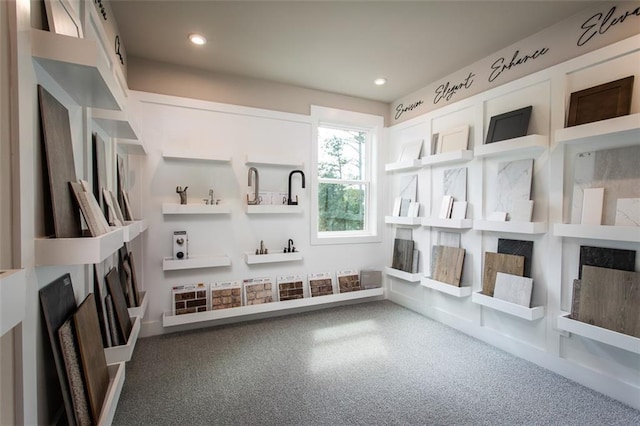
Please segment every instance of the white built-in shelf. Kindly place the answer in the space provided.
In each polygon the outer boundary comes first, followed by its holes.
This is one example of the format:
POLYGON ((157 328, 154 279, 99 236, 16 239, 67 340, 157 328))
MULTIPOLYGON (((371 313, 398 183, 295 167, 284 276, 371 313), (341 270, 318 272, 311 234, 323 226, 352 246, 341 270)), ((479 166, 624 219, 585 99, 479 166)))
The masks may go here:
POLYGON ((586 338, 629 351, 636 354, 640 354, 640 338, 624 334, 586 323, 579 321, 570 318, 568 312, 558 317, 557 322, 557 329, 578 335, 586 338))
POLYGON ((200 204, 188 204, 184 205, 176 203, 162 203, 162 213, 166 215, 179 214, 231 214, 231 208, 225 204, 212 205, 200 204))
POLYGON ((166 271, 192 269, 211 268, 228 266, 231 265, 231 261, 229 257, 225 255, 209 256, 200 255, 202 256, 190 256, 186 259, 174 259, 170 257, 165 257, 163 260, 163 270, 166 271))
POLYGON ((422 219, 421 225, 427 227, 445 228, 452 229, 468 229, 472 228, 473 224, 473 219, 447 219, 430 217, 426 217, 422 219))
POLYGON ((2 336, 8 331, 24 320, 25 314, 26 302, 26 279, 24 269, 18 270, 8 270, 0 271, 0 336, 2 336))
POLYGON ((122 111, 110 110, 99 108, 91 108, 91 119, 106 132, 110 137, 137 140, 139 139, 139 133, 133 120, 127 110, 122 111))
POLYGON ((247 205, 247 214, 298 214, 303 212, 303 208, 301 204, 295 205, 264 205, 247 205))
POLYGON ((104 348, 105 356, 107 364, 115 364, 130 361, 136 344, 140 329, 141 318, 136 316, 132 318, 133 324, 127 343, 122 345, 109 347, 110 348, 104 348))
POLYGON ((571 224, 554 224, 553 229, 554 236, 571 238, 596 239, 614 241, 633 242, 640 243, 640 227, 624 226, 591 225, 571 224))
POLYGON ((130 308, 128 308, 129 316, 132 317, 138 317, 141 319, 143 319, 146 313, 147 308, 148 304, 148 297, 146 291, 140 291, 139 295, 141 299, 139 306, 130 308))
POLYGON ((534 234, 543 234, 547 232, 547 222, 525 222, 503 221, 479 220, 473 220, 473 228, 480 231, 503 232, 507 233, 534 234))
POLYGON ((79 38, 62 35, 47 31, 31 29, 31 53, 34 60, 81 106, 114 110, 122 110, 124 94, 118 86, 114 75, 102 55, 97 41, 85 38, 79 38))
POLYGON ((109 376, 109 383, 97 425, 100 426, 109 426, 112 424, 125 379, 125 362, 107 365, 109 376))
POLYGON ((545 311, 544 306, 535 307, 531 308, 509 302, 485 295, 480 292, 472 292, 472 302, 485 306, 494 310, 500 311, 529 321, 537 320, 544 317, 545 311))
POLYGON ((224 319, 229 318, 235 318, 271 312, 275 312, 308 307, 326 305, 339 302, 376 297, 384 295, 384 288, 370 289, 337 294, 320 296, 286 301, 282 301, 217 310, 212 310, 204 312, 179 315, 163 314, 163 326, 168 327, 200 322, 224 319))
POLYGON ((54 265, 67 265, 90 264, 100 263, 119 249, 124 244, 124 232, 122 227, 118 228, 111 228, 111 231, 98 237, 58 238, 35 238, 35 262, 36 266, 54 265))
POLYGON ((144 144, 141 140, 135 140, 120 138, 116 138, 116 145, 118 150, 125 154, 134 155, 146 155, 147 153, 146 148, 144 144))
POLYGON ((147 220, 143 219, 141 220, 137 220, 128 222, 122 227, 123 231, 123 242, 131 242, 148 228, 147 220))
POLYGON ((631 144, 637 144, 640 137, 640 113, 633 114, 561 129, 555 130, 555 141, 567 144, 573 144, 597 141, 601 141, 606 143, 607 148, 619 147, 631 144))
POLYGON ((295 167, 301 169, 304 167, 304 162, 297 161, 292 159, 283 158, 282 156, 249 155, 247 155, 245 160, 245 164, 251 166, 268 166, 291 167, 295 167))
POLYGON ((481 145, 474 148, 474 157, 494 157, 513 154, 518 154, 527 155, 535 158, 548 148, 549 137, 542 135, 529 135, 527 136, 486 144, 481 145))
POLYGON ((419 158, 414 160, 410 160, 401 162, 389 163, 385 165, 385 172, 402 171, 408 171, 418 169, 422 167, 421 161, 419 158))
POLYGON ((163 159, 168 160, 188 161, 230 163, 232 158, 229 156, 223 156, 210 154, 206 154, 197 152, 190 152, 186 150, 180 151, 164 150, 162 154, 163 159))
POLYGON ((418 217, 413 217, 385 216, 385 224, 392 224, 410 226, 417 226, 421 225, 422 218, 418 217))
POLYGON ((455 164, 467 162, 473 159, 474 153, 472 150, 458 150, 426 156, 421 159, 421 164, 424 166, 435 166, 455 164))
POLYGON ((245 263, 250 265, 253 264, 260 264, 273 263, 294 261, 298 261, 303 259, 301 252, 284 253, 282 250, 270 252, 267 254, 257 255, 253 252, 245 252, 245 263))
POLYGON ((464 286, 458 287, 453 285, 438 281, 432 279, 427 277, 423 277, 421 281, 421 285, 428 288, 459 298, 467 297, 472 294, 472 286, 464 286))
POLYGON ((422 273, 411 273, 399 270, 389 267, 385 267, 385 274, 408 282, 416 283, 420 282, 423 275, 422 273))

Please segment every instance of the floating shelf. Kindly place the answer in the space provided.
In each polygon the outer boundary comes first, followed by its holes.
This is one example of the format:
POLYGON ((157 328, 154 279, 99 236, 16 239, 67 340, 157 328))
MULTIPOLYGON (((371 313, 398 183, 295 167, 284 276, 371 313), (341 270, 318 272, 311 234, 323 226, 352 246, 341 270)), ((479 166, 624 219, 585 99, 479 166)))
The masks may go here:
POLYGON ((300 205, 247 205, 247 214, 298 214, 303 212, 303 207, 300 205))
POLYGON ((0 336, 2 336, 24 319, 26 306, 26 284, 25 271, 21 269, 19 270, 8 270, 0 271, 0 336))
POLYGON ((143 319, 147 309, 148 303, 148 299, 146 291, 141 291, 143 292, 139 292, 139 295, 143 298, 140 304, 141 305, 136 307, 128 308, 128 310, 130 317, 138 317, 141 319, 143 319))
POLYGON ((118 228, 110 228, 113 230, 106 234, 96 237, 60 238, 35 238, 35 262, 36 266, 52 265, 67 265, 90 264, 100 263, 119 249, 124 244, 124 232, 122 227, 118 228))
POLYGON ((227 266, 231 265, 231 262, 228 256, 224 255, 220 255, 218 256, 190 256, 189 258, 177 260, 169 257, 163 258, 163 270, 165 271, 190 269, 211 268, 227 266))
POLYGON ((601 141, 606 142, 607 148, 619 147, 631 144, 637 144, 640 137, 640 114, 633 114, 609 119, 561 129, 555 130, 555 141, 567 144, 574 144, 595 141, 601 141))
POLYGON ((421 285, 428 288, 456 297, 461 298, 470 296, 472 293, 472 286, 465 286, 459 287, 431 279, 432 278, 423 277, 421 281, 421 285))
POLYGON ((219 310, 215 310, 197 313, 178 315, 173 315, 164 313, 162 319, 164 327, 168 327, 193 323, 231 318, 235 318, 264 313, 282 311, 307 307, 325 305, 338 302, 361 299, 380 296, 384 295, 384 288, 371 289, 344 293, 306 298, 286 301, 274 302, 219 310))
POLYGON ((385 267, 385 274, 408 282, 416 283, 420 281, 423 275, 422 273, 411 273, 399 270, 389 267, 385 267))
POLYGON ((282 251, 274 251, 273 253, 258 255, 251 252, 245 252, 245 263, 250 265, 253 264, 259 264, 272 263, 294 261, 298 261, 303 259, 301 252, 285 253, 282 251))
POLYGON ((123 242, 131 242, 143 232, 147 229, 148 225, 146 219, 138 220, 128 222, 122 227, 123 233, 123 242))
POLYGON ((162 203, 162 213, 166 215, 177 214, 231 214, 231 208, 227 205, 223 204, 217 205, 195 204, 189 204, 183 205, 175 203, 162 203))
POLYGON ((407 161, 391 163, 385 165, 385 172, 402 171, 408 171, 418 169, 422 167, 421 160, 416 158, 415 160, 411 160, 407 161))
POLYGON ((523 137, 485 144, 479 146, 474 148, 474 157, 494 157, 512 154, 525 154, 536 157, 548 148, 549 137, 541 135, 529 135, 523 137))
POLYGON ((125 363, 121 362, 107 366, 109 374, 109 383, 98 422, 98 426, 108 426, 112 424, 125 379, 125 363))
POLYGON ((132 119, 126 111, 109 110, 98 108, 92 108, 91 111, 92 120, 104 130, 110 137, 134 140, 138 140, 139 136, 132 119))
POLYGON ((114 110, 122 110, 124 95, 118 87, 115 78, 101 53, 96 40, 66 36, 47 31, 31 29, 31 53, 34 60, 81 106, 114 110))
POLYGON ((104 349, 107 364, 115 364, 130 361, 132 356, 139 333, 141 320, 138 316, 133 317, 133 324, 127 343, 123 345, 115 346, 104 349))
POLYGON ((436 154, 424 157, 421 160, 421 164, 424 166, 447 165, 467 162, 473 159, 474 153, 472 150, 456 150, 458 151, 453 151, 436 154))
POLYGON ((537 320, 544 317, 545 310, 544 306, 530 308, 485 295, 479 292, 472 293, 472 302, 500 311, 529 321, 537 320))
POLYGON ((509 233, 532 234, 543 234, 547 232, 547 222, 523 222, 501 221, 477 220, 473 220, 473 228, 481 231, 502 232, 509 233))
POLYGON ((473 224, 473 219, 445 219, 439 218, 427 217, 422 219, 421 225, 427 227, 445 228, 452 229, 468 229, 472 228, 473 224))
POLYGON ((571 238, 596 239, 614 241, 633 242, 640 243, 640 227, 622 226, 591 225, 571 224, 554 224, 553 229, 554 236, 571 238))
POLYGON ((569 318, 569 314, 565 314, 558 317, 557 324, 558 329, 597 341, 612 346, 629 351, 636 354, 640 354, 640 338, 624 334, 586 323, 569 318))
POLYGON ((116 139, 117 149, 126 154, 133 155, 146 155, 147 153, 145 146, 140 140, 135 140, 119 138, 116 139))
POLYGON ((178 152, 169 150, 164 150, 161 156, 166 160, 192 161, 211 162, 215 162, 226 163, 231 162, 231 157, 225 157, 213 155, 204 155, 200 153, 193 152, 183 151, 178 152))
POLYGON ((300 162, 290 159, 284 159, 278 156, 266 156, 258 155, 260 156, 247 155, 245 162, 246 165, 271 166, 290 167, 294 167, 302 169, 304 166, 304 162, 300 162))
POLYGON ((417 226, 421 225, 422 218, 418 217, 407 217, 389 216, 385 216, 385 223, 390 224, 402 225, 411 226, 417 226))

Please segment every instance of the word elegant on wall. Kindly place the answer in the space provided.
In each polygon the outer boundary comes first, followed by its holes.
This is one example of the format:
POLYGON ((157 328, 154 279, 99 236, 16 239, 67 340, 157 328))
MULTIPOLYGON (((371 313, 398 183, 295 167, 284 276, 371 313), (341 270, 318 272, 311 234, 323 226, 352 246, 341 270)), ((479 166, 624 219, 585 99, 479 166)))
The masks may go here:
POLYGON ((444 98, 448 102, 456 92, 461 89, 469 89, 472 85, 474 81, 473 79, 476 75, 472 72, 470 72, 467 77, 457 84, 453 85, 448 81, 446 83, 442 84, 436 88, 435 95, 433 102, 435 105, 444 98))

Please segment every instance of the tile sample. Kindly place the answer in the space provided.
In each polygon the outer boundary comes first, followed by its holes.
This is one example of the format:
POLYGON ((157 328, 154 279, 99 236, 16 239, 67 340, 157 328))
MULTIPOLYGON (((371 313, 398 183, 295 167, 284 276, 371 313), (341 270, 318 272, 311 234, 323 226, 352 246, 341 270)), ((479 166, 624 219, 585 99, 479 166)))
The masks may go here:
POLYGON ((172 288, 172 307, 174 315, 178 315, 201 312, 207 311, 207 286, 203 283, 199 283, 194 285, 186 285, 176 286, 172 288))
POLYGON ((622 198, 617 200, 616 207, 615 226, 631 226, 640 227, 640 198, 622 198))
POLYGON ((496 252, 506 254, 519 255, 524 256, 524 270, 523 277, 531 277, 532 258, 533 250, 533 241, 529 241, 515 240, 499 238, 498 241, 498 248, 496 252))
POLYGON ((628 271, 635 271, 636 251, 632 250, 609 248, 586 246, 580 246, 579 265, 578 277, 581 278, 584 265, 595 266, 603 268, 616 269, 628 271))
POLYGON ((419 267, 419 251, 415 249, 413 250, 412 259, 411 270, 410 272, 414 274, 418 273, 419 267))
POLYGON ((409 240, 399 239, 395 238, 394 241, 394 248, 392 262, 392 268, 402 271, 409 272, 411 271, 412 262, 414 246, 414 240, 409 240))
POLYGON ((409 216, 409 208, 412 202, 410 199, 402 198, 401 199, 400 214, 398 214, 402 217, 405 217, 409 216))
POLYGON ((112 298, 110 294, 106 294, 108 295, 104 298, 105 302, 105 310, 109 327, 111 341, 113 346, 118 346, 127 342, 123 340, 116 318, 115 310, 112 298))
POLYGON ((496 278, 494 293, 494 298, 502 300, 530 308, 531 301, 533 282, 531 278, 507 274, 498 271, 496 278))
POLYGON ((579 315, 580 301, 581 279, 574 279, 573 282, 572 300, 570 318, 578 321, 579 315))
POLYGON ((581 224, 582 208, 585 188, 590 188, 594 179, 596 152, 584 152, 576 155, 573 161, 574 167, 573 185, 571 207, 571 224, 581 224))
POLYGON ((534 202, 533 200, 521 200, 519 201, 515 201, 513 205, 513 211, 509 213, 508 220, 515 222, 531 222, 533 210, 534 202))
POLYGON ((467 201, 467 168, 455 168, 453 169, 445 169, 443 175, 443 194, 453 196, 455 201, 467 201))
POLYGON ((119 332, 123 339, 123 344, 127 342, 132 329, 132 323, 128 312, 127 303, 124 294, 118 271, 114 267, 106 274, 106 280, 109 293, 111 296, 113 303, 115 317, 117 321, 119 332))
POLYGON ((451 232, 439 231, 437 235, 437 245, 459 248, 461 244, 461 234, 459 233, 451 232))
POLYGON ((245 298, 245 305, 251 305, 269 303, 273 302, 273 286, 270 278, 255 278, 253 279, 248 279, 243 281, 244 294, 245 298))
POLYGON ((451 214, 451 218, 454 219, 464 219, 466 218, 467 206, 468 203, 465 201, 454 201, 453 204, 451 214))
POLYGON ((414 141, 408 142, 402 145, 400 154, 398 158, 398 162, 402 162, 415 160, 420 158, 420 154, 422 149, 423 142, 422 138, 414 141))
POLYGON ((444 195, 441 202, 441 205, 438 217, 443 219, 447 219, 451 217, 451 213, 454 199, 453 196, 448 195, 444 195))
POLYGON ((496 201, 493 211, 511 213, 514 211, 514 203, 518 201, 526 201, 530 200, 533 170, 533 159, 512 161, 499 163, 498 168, 496 201))
POLYGON ((417 193, 418 177, 417 173, 412 175, 404 175, 400 177, 400 186, 399 197, 413 201, 417 201, 417 193))
POLYGON ((106 150, 104 140, 96 133, 92 133, 93 155, 93 183, 94 181, 93 192, 95 197, 98 201, 103 212, 107 211, 106 197, 103 196, 104 190, 108 190, 108 179, 107 175, 108 171, 106 150))
POLYGON ((485 252, 482 288, 482 294, 489 296, 493 296, 494 294, 495 282, 498 272, 501 272, 514 275, 522 276, 524 271, 524 256, 504 254, 500 253, 485 252))
POLYGON ((240 281, 227 281, 223 282, 210 283, 211 301, 211 309, 214 310, 233 308, 242 306, 242 285, 240 281))
POLYGON ((580 301, 578 315, 578 320, 590 324, 628 335, 640 338, 640 292, 640 273, 596 267, 586 265, 583 270, 583 275, 580 293, 580 301))
POLYGON ((308 274, 308 279, 311 297, 313 297, 333 294, 333 287, 332 278, 330 273, 315 273, 313 274, 308 274))
POLYGON ((362 270, 360 273, 360 278, 361 288, 364 290, 369 289, 378 288, 382 287, 382 272, 379 270, 362 270))
POLYGON ((503 222, 507 220, 507 215, 509 214, 505 211, 493 211, 487 218, 488 221, 498 221, 503 222))
POLYGON ((338 284, 340 293, 348 292, 357 291, 361 290, 360 282, 359 278, 359 274, 357 270, 349 270, 347 271, 338 271, 336 275, 337 275, 338 284))
POLYGON ((584 225, 602 225, 602 219, 604 196, 604 188, 585 188, 583 191, 583 200, 581 220, 580 223, 584 225))
POLYGON ((67 373, 69 387, 71 391, 73 404, 75 412, 75 420, 78 425, 90 425, 92 422, 87 399, 80 358, 75 335, 71 317, 58 329, 58 333, 61 348, 67 373))
POLYGON ((300 299, 304 298, 304 282, 301 276, 281 276, 277 278, 278 300, 282 301, 300 299))
POLYGON ((460 285, 463 266, 465 253, 465 249, 443 246, 433 246, 432 251, 432 257, 434 265, 432 275, 432 279, 459 287, 460 285))

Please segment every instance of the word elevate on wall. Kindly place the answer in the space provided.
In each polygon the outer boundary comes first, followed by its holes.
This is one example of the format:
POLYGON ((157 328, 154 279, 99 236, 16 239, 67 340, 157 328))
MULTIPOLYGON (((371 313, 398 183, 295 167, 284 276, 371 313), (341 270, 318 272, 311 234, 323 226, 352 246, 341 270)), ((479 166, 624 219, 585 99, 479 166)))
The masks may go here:
POLYGON ((520 50, 516 50, 508 64, 505 64, 506 59, 502 57, 496 60, 491 66, 492 70, 487 81, 492 82, 500 76, 504 72, 530 61, 534 60, 550 51, 546 47, 537 50, 530 54, 521 55, 520 50))
POLYGON ((633 16, 637 17, 640 16, 640 7, 616 14, 616 7, 614 6, 605 14, 599 12, 588 18, 580 27, 584 31, 580 36, 577 42, 577 46, 583 46, 598 34, 603 35, 612 27, 623 22, 629 17, 633 16))
POLYGON ((395 120, 399 119, 404 112, 410 111, 414 109, 423 104, 424 104, 424 100, 419 100, 405 107, 402 103, 397 106, 396 109, 395 120))
POLYGON ((463 89, 469 89, 472 85, 474 81, 473 78, 477 75, 472 72, 470 72, 466 78, 457 84, 453 85, 448 81, 446 83, 442 84, 436 88, 435 92, 436 96, 434 98, 433 103, 436 104, 443 99, 449 101, 458 90, 463 89))
POLYGON ((107 15, 105 7, 102 3, 102 0, 94 0, 94 3, 98 9, 100 13, 105 21, 107 20, 107 15))

